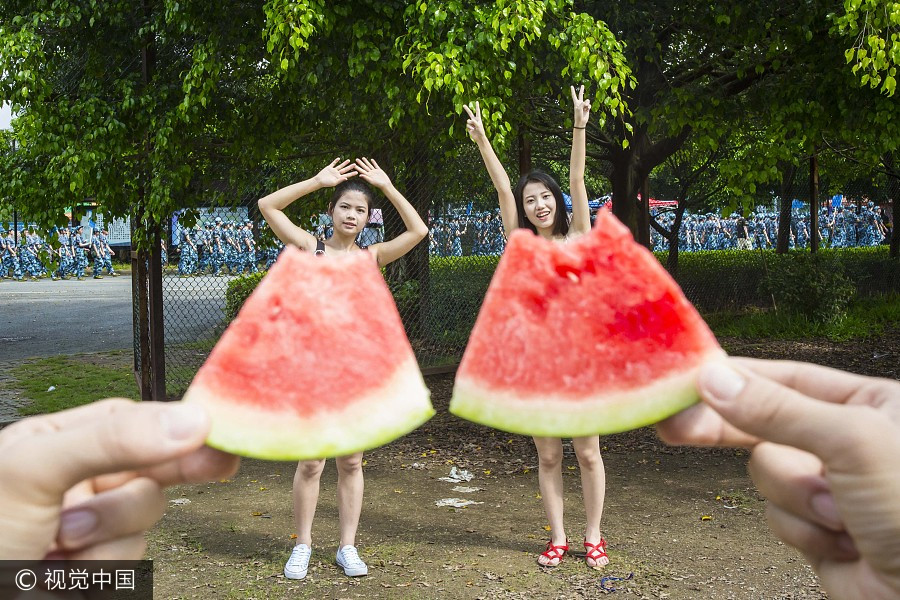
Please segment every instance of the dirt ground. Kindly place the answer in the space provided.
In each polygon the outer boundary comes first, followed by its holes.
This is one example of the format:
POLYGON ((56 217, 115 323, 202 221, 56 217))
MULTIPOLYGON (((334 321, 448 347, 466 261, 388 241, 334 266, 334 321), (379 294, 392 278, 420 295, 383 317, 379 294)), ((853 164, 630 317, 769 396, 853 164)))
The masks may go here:
MULTIPOLYGON (((462 422, 446 413, 453 378, 445 376, 428 380, 438 415, 415 433, 365 456, 366 490, 358 544, 371 572, 367 577, 350 580, 333 564, 338 537, 334 463, 329 462, 322 480, 310 573, 304 581, 285 580, 281 571, 294 543, 290 495, 294 464, 246 460, 233 480, 171 489, 168 514, 150 534, 148 555, 154 559, 156 598, 487 598, 491 599, 588 598, 609 594, 641 598, 695 599, 826 598, 814 574, 796 552, 771 536, 765 523, 765 505, 746 473, 747 452, 721 449, 670 448, 660 443, 651 428, 602 438, 608 490, 602 525, 612 563, 600 572, 586 568, 580 549, 584 516, 575 454, 568 451, 564 463, 568 536, 577 552, 555 569, 542 569, 534 562, 548 535, 538 492, 536 454, 530 440, 462 422), (479 491, 453 492, 456 484, 439 481, 455 466, 472 472, 475 478, 464 485, 479 491), (470 499, 480 503, 459 509, 436 507, 435 501, 451 497, 470 499)), ((722 341, 730 354, 805 360, 900 379, 900 329, 875 340, 851 343, 722 341)))

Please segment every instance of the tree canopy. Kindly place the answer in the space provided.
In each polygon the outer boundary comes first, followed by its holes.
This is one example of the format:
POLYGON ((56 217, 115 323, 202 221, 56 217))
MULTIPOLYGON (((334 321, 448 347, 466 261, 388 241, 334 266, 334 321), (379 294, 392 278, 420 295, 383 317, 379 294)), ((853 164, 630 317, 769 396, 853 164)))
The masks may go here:
POLYGON ((249 202, 273 187, 309 174, 336 155, 378 155, 421 211, 427 209, 437 185, 459 190, 484 188, 485 176, 470 155, 461 105, 481 101, 489 134, 511 169, 515 152, 522 166, 530 161, 530 140, 539 140, 545 162, 565 165, 568 149, 568 85, 585 83, 595 108, 588 132, 588 153, 597 171, 609 176, 617 216, 637 231, 637 191, 650 175, 688 143, 692 149, 675 162, 685 170, 684 157, 711 155, 726 138, 729 152, 717 159, 716 201, 733 204, 781 177, 781 167, 830 144, 859 163, 876 168, 895 163, 898 110, 894 95, 898 46, 898 3, 891 0, 802 1, 733 0, 686 3, 669 0, 634 0, 625 4, 582 0, 498 0, 489 3, 454 0, 342 0, 236 0, 223 9, 201 0, 111 0, 9 0, 0 7, 0 100, 13 103, 16 151, 0 153, 0 193, 33 221, 59 223, 65 208, 90 199, 112 216, 132 215, 142 222, 161 222, 175 210, 211 202, 249 202))

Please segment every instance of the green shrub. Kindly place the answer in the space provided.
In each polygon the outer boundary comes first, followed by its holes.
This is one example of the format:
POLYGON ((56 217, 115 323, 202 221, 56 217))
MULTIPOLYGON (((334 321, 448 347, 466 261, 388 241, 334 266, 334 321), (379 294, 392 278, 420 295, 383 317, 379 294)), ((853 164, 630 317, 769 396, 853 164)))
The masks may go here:
POLYGON ((406 318, 412 318, 417 314, 420 298, 419 281, 411 279, 399 282, 390 282, 389 287, 394 299, 401 317, 406 318))
POLYGON ((499 257, 470 256, 472 257, 433 257, 430 261, 430 290, 429 299, 423 321, 426 339, 445 348, 462 350, 466 344, 497 264, 499 257))
MULTIPOLYGON (((679 264, 677 281, 690 301, 702 312, 714 312, 726 310, 737 310, 753 306, 765 306, 769 304, 758 292, 759 283, 765 272, 766 262, 774 253, 770 251, 756 251, 722 250, 722 251, 679 252, 679 264)), ((667 252, 657 253, 657 257, 665 266, 667 258, 667 252)))
POLYGON ((242 275, 230 281, 228 284, 225 297, 226 301, 225 307, 225 311, 226 320, 229 322, 235 318, 243 304, 256 287, 261 279, 265 276, 266 271, 242 275))
POLYGON ((769 266, 760 286, 763 293, 772 296, 777 308, 786 312, 799 314, 814 322, 838 322, 844 318, 848 306, 856 291, 856 287, 845 274, 843 264, 835 254, 815 255, 805 252, 796 252, 775 257, 769 266))
MULTIPOLYGON (((752 307, 767 308, 772 306, 772 297, 762 289, 761 284, 768 270, 784 256, 810 255, 809 250, 795 250, 786 255, 778 255, 772 250, 754 250, 750 251, 728 250, 679 253, 679 270, 677 280, 688 298, 700 311, 706 313, 743 310, 752 307)), ((855 286, 858 297, 876 296, 900 291, 900 261, 889 257, 887 246, 838 249, 821 249, 816 255, 825 260, 838 260, 843 263, 845 276, 855 286)), ((665 265, 668 252, 660 252, 655 255, 665 265)))

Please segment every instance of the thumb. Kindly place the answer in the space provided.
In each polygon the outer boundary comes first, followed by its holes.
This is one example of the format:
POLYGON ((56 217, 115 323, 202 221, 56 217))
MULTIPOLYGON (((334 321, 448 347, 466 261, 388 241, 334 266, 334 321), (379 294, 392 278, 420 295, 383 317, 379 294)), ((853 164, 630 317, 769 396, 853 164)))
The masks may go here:
POLYGON ((742 431, 768 441, 795 447, 818 456, 826 466, 842 470, 856 468, 866 462, 864 454, 868 453, 870 426, 862 424, 877 421, 877 415, 870 408, 832 403, 814 399, 774 381, 743 369, 734 368, 725 361, 716 361, 702 366, 698 378, 698 388, 702 399, 727 421, 742 431))
POLYGON ((202 408, 194 404, 145 402, 140 403, 123 400, 106 400, 76 409, 34 419, 33 423, 19 430, 20 438, 7 456, 13 480, 31 481, 31 492, 46 502, 57 502, 66 491, 79 482, 98 475, 147 468, 185 455, 202 446, 210 428, 210 419, 202 408))

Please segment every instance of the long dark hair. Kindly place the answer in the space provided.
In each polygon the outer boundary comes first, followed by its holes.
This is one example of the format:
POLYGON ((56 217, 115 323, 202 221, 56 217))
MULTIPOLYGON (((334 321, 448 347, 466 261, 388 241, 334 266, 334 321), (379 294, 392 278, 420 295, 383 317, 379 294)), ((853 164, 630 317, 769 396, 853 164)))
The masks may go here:
POLYGON ((356 179, 349 179, 342 182, 335 187, 328 204, 328 213, 331 214, 337 203, 345 193, 356 191, 362 193, 366 200, 368 209, 368 218, 371 218, 373 207, 376 197, 373 190, 366 182, 356 179))
POLYGON ((544 184, 553 195, 556 201, 556 207, 552 232, 554 236, 566 236, 569 229, 569 221, 561 188, 551 175, 539 170, 534 170, 520 178, 513 190, 518 220, 518 227, 528 229, 537 234, 537 227, 530 222, 525 214, 523 194, 525 185, 534 182, 544 184))

